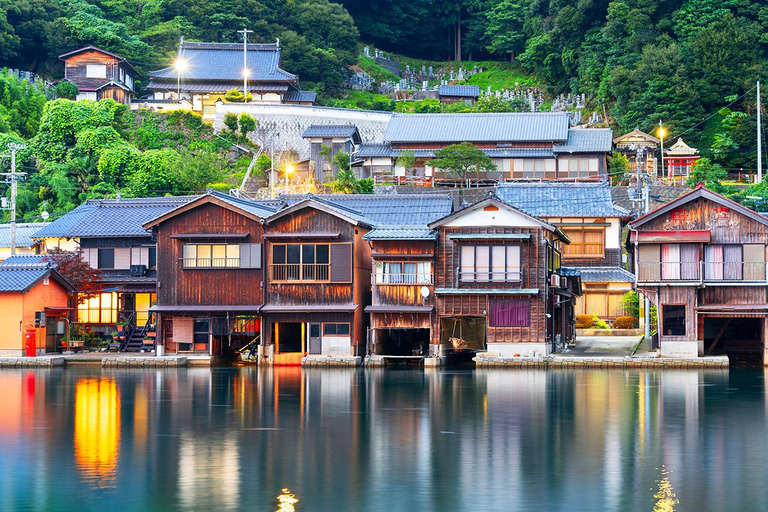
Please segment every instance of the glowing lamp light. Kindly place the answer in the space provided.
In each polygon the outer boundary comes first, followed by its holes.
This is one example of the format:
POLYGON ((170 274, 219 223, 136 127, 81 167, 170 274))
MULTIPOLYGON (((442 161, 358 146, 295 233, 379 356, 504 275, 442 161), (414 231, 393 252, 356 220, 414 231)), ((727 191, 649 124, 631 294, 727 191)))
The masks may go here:
POLYGON ((173 66, 176 71, 180 73, 186 71, 188 68, 188 64, 186 60, 180 58, 175 61, 173 66))
POLYGON ((663 139, 665 136, 667 132, 666 131, 663 127, 660 127, 657 132, 658 136, 663 139))
POLYGON ((288 164, 286 167, 286 174, 290 175, 291 174, 294 172, 295 168, 296 167, 292 164, 288 164))
POLYGON ((251 72, 249 68, 243 68, 242 73, 244 77, 249 77, 251 72))

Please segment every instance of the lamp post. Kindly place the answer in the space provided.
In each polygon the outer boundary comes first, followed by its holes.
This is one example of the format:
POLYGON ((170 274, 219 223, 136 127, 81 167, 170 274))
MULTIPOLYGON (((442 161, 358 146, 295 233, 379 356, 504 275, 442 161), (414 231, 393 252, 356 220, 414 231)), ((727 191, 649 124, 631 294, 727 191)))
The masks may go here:
POLYGON ((186 71, 187 67, 187 63, 184 59, 178 58, 175 62, 173 66, 177 73, 177 98, 180 102, 181 99, 180 94, 180 77, 182 72, 186 71))
POLYGON ((294 164, 287 164, 285 170, 285 179, 286 189, 288 188, 290 175, 294 172, 295 168, 294 164))
POLYGON ((665 129, 663 127, 662 122, 660 119, 659 124, 658 134, 661 142, 661 164, 662 178, 665 174, 664 163, 664 155, 663 157, 664 149, 664 137, 666 133, 665 129))
POLYGON ((242 75, 243 73, 244 83, 244 96, 243 103, 247 103, 247 97, 248 91, 247 84, 248 78, 250 74, 250 70, 247 68, 243 68, 242 75))

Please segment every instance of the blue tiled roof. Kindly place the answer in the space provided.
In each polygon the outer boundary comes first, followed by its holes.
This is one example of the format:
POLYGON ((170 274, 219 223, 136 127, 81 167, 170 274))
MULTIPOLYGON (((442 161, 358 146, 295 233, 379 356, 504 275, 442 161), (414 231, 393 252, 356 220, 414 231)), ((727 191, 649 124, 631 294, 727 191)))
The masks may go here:
POLYGON ((336 137, 353 138, 358 131, 356 125, 310 125, 304 132, 302 135, 303 138, 332 138, 336 137))
POLYGON ((472 97, 477 98, 479 95, 479 87, 476 85, 439 85, 438 89, 438 93, 440 96, 463 97, 472 97))
POLYGON ((362 237, 367 240, 435 240, 437 237, 437 233, 430 229, 418 226, 405 226, 401 227, 389 227, 375 228, 362 237))
POLYGON ((37 268, 6 266, 0 266, 0 292, 16 292, 25 291, 36 283, 49 275, 51 271, 49 268, 37 268))
POLYGON ((200 196, 181 196, 179 197, 145 198, 89 200, 65 215, 47 225, 35 234, 35 238, 68 238, 149 236, 142 226, 146 222, 162 215, 200 196))
POLYGON ((230 204, 261 218, 265 218, 273 214, 281 208, 274 206, 275 201, 257 201, 235 197, 221 192, 210 190, 207 193, 220 199, 230 204))
MULTIPOLYGON (((231 43, 216 43, 183 41, 180 48, 178 57, 186 62, 188 68, 181 73, 181 80, 243 81, 243 44, 231 43)), ((281 49, 275 44, 248 44, 247 67, 250 71, 249 80, 254 81, 295 81, 298 77, 279 68, 281 49)), ((169 67, 156 71, 150 72, 149 76, 154 79, 160 79, 177 80, 177 70, 173 67, 169 67)))
POLYGON ((612 149, 612 130, 608 129, 584 128, 576 128, 568 130, 568 137, 565 143, 553 147, 554 153, 609 153, 612 149))
POLYGON ((633 283, 636 280, 634 274, 620 267, 580 267, 581 276, 582 282, 587 283, 623 282, 633 283))
MULTIPOLYGON (((515 148, 481 148, 486 155, 492 158, 551 158, 555 155, 551 149, 515 148)), ((368 143, 362 143, 358 148, 354 155, 356 158, 371 158, 375 157, 396 158, 402 155, 407 150, 393 149, 390 144, 368 143)), ((411 150, 416 158, 431 158, 435 156, 436 149, 415 149, 411 150)))
MULTIPOLYGON (((35 243, 31 236, 34 234, 46 225, 45 223, 16 223, 16 247, 31 247, 35 243)), ((0 247, 10 247, 10 224, 0 224, 0 247)))
POLYGON ((508 183, 498 187, 497 192, 499 199, 534 216, 541 217, 623 217, 630 215, 628 211, 613 204, 610 185, 606 183, 575 183, 551 182, 549 183, 508 183))
POLYGON ((0 266, 34 267, 40 267, 47 268, 49 265, 45 255, 18 255, 10 256, 1 262, 0 261, 0 266))
POLYGON ((384 142, 442 142, 455 143, 467 141, 474 142, 565 142, 568 136, 569 126, 569 116, 565 113, 463 113, 459 114, 396 114, 391 118, 384 137, 384 142))
POLYGON ((283 98, 285 102, 309 102, 314 103, 316 102, 317 94, 312 91, 290 90, 285 93, 284 98, 283 98))

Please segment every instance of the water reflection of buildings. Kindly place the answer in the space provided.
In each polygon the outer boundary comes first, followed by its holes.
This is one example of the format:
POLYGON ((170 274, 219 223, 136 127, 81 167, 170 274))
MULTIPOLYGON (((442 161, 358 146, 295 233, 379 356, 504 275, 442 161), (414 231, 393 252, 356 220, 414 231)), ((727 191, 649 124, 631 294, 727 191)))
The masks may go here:
POLYGON ((115 487, 116 483, 121 428, 120 397, 115 379, 106 378, 86 378, 78 381, 75 388, 74 427, 74 454, 76 465, 83 476, 83 480, 99 488, 115 487))

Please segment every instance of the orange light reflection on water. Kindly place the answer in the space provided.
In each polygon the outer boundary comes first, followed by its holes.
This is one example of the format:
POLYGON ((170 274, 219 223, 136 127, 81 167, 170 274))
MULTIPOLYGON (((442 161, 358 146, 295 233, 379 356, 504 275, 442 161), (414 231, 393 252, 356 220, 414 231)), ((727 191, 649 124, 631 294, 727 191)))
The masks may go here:
POLYGON ((278 504, 278 508, 275 512, 295 512, 296 510, 295 506, 300 500, 293 494, 292 494, 288 488, 283 488, 281 493, 277 498, 278 504))
POLYGON ((96 379, 80 379, 75 386, 74 453, 76 465, 86 481, 99 488, 111 488, 116 486, 117 465, 119 453, 120 431, 120 396, 115 380, 106 378, 96 379))

